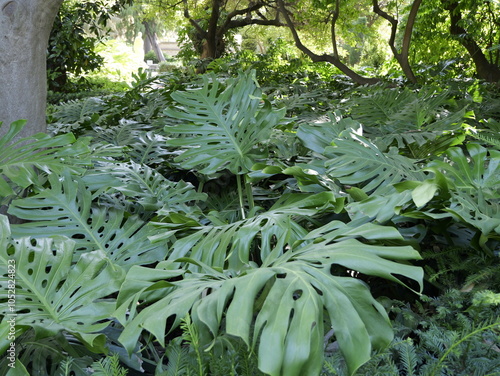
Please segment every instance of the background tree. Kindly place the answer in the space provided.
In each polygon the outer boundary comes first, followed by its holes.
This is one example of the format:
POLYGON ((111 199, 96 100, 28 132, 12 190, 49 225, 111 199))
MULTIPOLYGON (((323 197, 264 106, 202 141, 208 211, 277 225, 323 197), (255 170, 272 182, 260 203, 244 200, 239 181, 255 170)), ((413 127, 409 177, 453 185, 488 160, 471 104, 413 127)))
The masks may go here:
POLYGON ((413 83, 417 83, 417 79, 410 65, 409 59, 410 43, 419 8, 423 0, 413 0, 406 22, 402 39, 402 43, 401 50, 398 50, 396 43, 396 38, 400 21, 395 17, 382 10, 378 0, 372 0, 374 12, 389 22, 391 26, 391 34, 388 42, 394 57, 397 61, 408 80, 413 83))
POLYGON ((285 24, 280 18, 276 2, 263 0, 253 1, 241 1, 237 2, 228 0, 192 1, 183 0, 181 4, 183 8, 183 15, 188 21, 193 30, 188 34, 197 52, 202 59, 207 58, 212 59, 220 57, 223 55, 226 49, 226 36, 230 31, 251 25, 280 26, 285 26, 285 24))
POLYGON ((466 49, 474 64, 478 77, 490 82, 496 82, 500 81, 500 35, 499 31, 500 21, 500 3, 497 1, 486 1, 482 2, 474 1, 441 0, 443 7, 449 12, 450 24, 450 34, 466 49))
POLYGON ((378 78, 364 77, 350 68, 343 62, 339 52, 337 37, 337 22, 341 14, 341 7, 340 0, 336 0, 332 3, 319 1, 311 2, 306 1, 289 3, 284 0, 278 0, 281 12, 292 34, 296 46, 300 50, 315 62, 327 62, 332 64, 358 84, 373 84, 379 82, 378 78), (307 27, 312 23, 328 25, 328 30, 323 31, 330 36, 332 53, 318 53, 304 44, 297 30, 307 27))
POLYGON ((158 62, 166 61, 161 49, 158 34, 164 31, 166 24, 170 29, 175 29, 177 21, 180 17, 173 12, 166 11, 161 7, 161 3, 154 1, 142 0, 140 1, 135 1, 123 8, 119 15, 120 21, 116 24, 118 33, 126 38, 129 43, 133 42, 135 38, 142 34, 144 52, 145 56, 149 51, 154 51, 158 62))
POLYGON ((77 90, 78 84, 82 84, 86 81, 81 75, 99 68, 103 62, 103 58, 96 53, 96 48, 109 33, 108 24, 112 16, 118 13, 123 6, 132 0, 118 0, 111 3, 105 0, 89 1, 78 1, 70 0, 64 2, 57 15, 50 35, 47 61, 49 89, 60 92, 69 92, 77 90), (69 75, 71 75, 76 78, 72 82, 69 75))
POLYGON ((412 60, 419 65, 419 69, 428 70, 434 74, 449 74, 459 77, 475 75, 479 78, 492 82, 498 82, 500 75, 500 32, 500 4, 496 1, 487 1, 481 2, 469 0, 461 1, 428 0, 423 2, 418 13, 418 18, 413 36, 413 44, 412 60))
POLYGON ((46 54, 49 36, 55 16, 63 0, 0 0, 0 121, 4 122, 0 130, 0 134, 5 134, 10 123, 19 119, 28 119, 28 125, 18 137, 28 136, 45 130, 46 90, 47 85, 46 74, 46 54))

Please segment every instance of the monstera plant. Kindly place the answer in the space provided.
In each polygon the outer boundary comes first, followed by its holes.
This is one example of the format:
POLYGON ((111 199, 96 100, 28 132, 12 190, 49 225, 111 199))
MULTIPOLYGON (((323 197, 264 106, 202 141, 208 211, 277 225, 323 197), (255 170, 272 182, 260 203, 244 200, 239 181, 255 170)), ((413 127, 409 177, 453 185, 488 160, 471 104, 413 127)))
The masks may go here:
MULTIPOLYGON (((328 228, 316 237, 307 235, 317 218, 342 212, 344 199, 332 192, 298 193, 283 196, 267 211, 251 205, 252 188, 247 178, 247 202, 240 196, 240 208, 245 214, 236 222, 224 223, 208 215, 209 223, 188 223, 184 225, 170 221, 157 221, 155 225, 166 230, 166 234, 154 236, 153 241, 176 238, 165 261, 158 264, 153 271, 137 265, 130 269, 118 299, 117 317, 124 327, 120 340, 131 353, 146 329, 164 346, 166 338, 188 314, 208 349, 224 334, 241 338, 249 347, 257 351, 260 370, 271 375, 317 375, 322 367, 323 337, 328 328, 333 328, 351 373, 368 359, 373 349, 384 347, 392 338, 389 320, 383 308, 371 295, 365 283, 348 275, 344 270, 353 270, 403 283, 399 275, 421 283, 423 270, 406 264, 407 260, 420 258, 411 246, 386 246, 381 239, 403 242, 401 235, 392 228, 379 226, 373 230, 344 227, 328 228), (180 268, 185 271, 180 275, 174 272, 180 268)), ((244 178, 255 164, 267 157, 266 146, 271 130, 283 116, 264 100, 252 74, 245 74, 223 86, 212 76, 205 76, 203 86, 190 91, 176 92, 172 96, 177 102, 176 108, 167 110, 168 115, 186 122, 166 127, 166 131, 183 136, 170 140, 167 144, 184 147, 174 161, 184 168, 211 175, 225 169, 244 178)))
MULTIPOLYGON (((0 173, 8 178, 0 189, 9 204, 8 213, 24 223, 8 225, 6 217, 1 217, 0 260, 3 267, 16 262, 17 309, 16 340, 28 339, 32 345, 19 346, 19 361, 27 370, 43 367, 42 375, 61 371, 57 364, 66 358, 61 350, 56 357, 45 352, 48 343, 72 344, 73 374, 81 376, 92 363, 111 349, 129 367, 141 370, 138 358, 146 358, 145 349, 168 346, 181 336, 178 329, 188 321, 197 331, 201 348, 208 353, 229 338, 240 340, 249 353, 257 353, 259 370, 272 376, 319 375, 323 364, 325 334, 331 331, 351 374, 371 357, 373 350, 385 348, 393 338, 391 325, 384 307, 373 297, 365 280, 382 278, 417 291, 422 290, 423 270, 409 263, 421 257, 393 225, 372 224, 366 217, 351 221, 347 211, 351 199, 342 185, 355 185, 366 194, 386 193, 391 185, 407 178, 418 180, 421 175, 414 163, 390 151, 383 153, 367 140, 352 135, 356 121, 344 120, 342 130, 310 134, 315 127, 303 127, 298 134, 317 154, 319 162, 307 157, 301 166, 278 158, 272 135, 281 132, 285 109, 274 109, 255 80, 255 71, 222 82, 212 75, 205 75, 200 85, 172 93, 173 105, 165 110, 161 130, 134 123, 134 140, 154 140, 154 148, 113 143, 113 132, 123 133, 123 127, 107 128, 106 137, 75 139, 70 135, 38 138, 29 145, 11 145, 6 137, 0 142, 13 153, 0 159, 0 173), (238 199, 230 208, 240 214, 226 217, 207 203, 211 193, 179 179, 169 180, 179 171, 210 179, 228 173, 235 183, 228 188, 238 199), (275 185, 270 176, 281 173, 305 184, 296 186, 289 181, 275 185), (69 163, 73 146, 84 157, 69 163), (355 171, 372 172, 376 165, 380 173, 363 178, 355 171), (355 155, 363 156, 351 164, 347 161, 355 155), (273 193, 262 200, 262 191, 273 193), (276 164, 265 167, 274 157, 276 164)), ((4 333, 9 330, 7 305, 2 305, 0 330, 4 333)), ((153 361, 160 375, 163 368, 160 354, 153 361)), ((3 268, 0 282, 4 288, 10 281, 3 268)), ((288 132, 287 139, 300 143, 294 132, 288 132)), ((1 303, 8 302, 8 295, 0 295, 1 303)))

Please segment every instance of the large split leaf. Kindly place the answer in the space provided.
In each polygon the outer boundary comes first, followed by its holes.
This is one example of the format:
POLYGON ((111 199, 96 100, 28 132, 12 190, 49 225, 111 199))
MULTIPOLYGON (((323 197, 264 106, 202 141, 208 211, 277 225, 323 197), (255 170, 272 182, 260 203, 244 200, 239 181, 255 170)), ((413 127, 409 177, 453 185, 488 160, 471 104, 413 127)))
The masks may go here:
MULTIPOLYGON (((446 210, 472 226, 480 230, 484 237, 493 232, 500 236, 500 201, 498 194, 500 187, 500 150, 489 150, 475 143, 469 143, 467 147, 467 154, 460 148, 450 148, 447 153, 451 163, 436 161, 431 164, 429 170, 436 174, 435 181, 442 181, 446 178, 450 196, 450 204, 446 210)), ((444 184, 438 184, 441 188, 444 184)))
POLYGON ((89 139, 83 138, 76 140, 72 134, 67 134, 51 137, 49 135, 40 133, 30 138, 25 138, 15 142, 13 141, 25 125, 27 121, 21 120, 11 124, 8 131, 0 140, 0 196, 6 197, 14 194, 17 187, 26 188, 32 185, 42 185, 44 180, 40 178, 40 174, 61 173, 65 171, 70 171, 81 174, 91 162, 90 158, 89 139))
POLYGON ((338 111, 329 115, 329 121, 325 122, 320 122, 309 124, 301 124, 297 131, 297 136, 304 144, 308 148, 313 151, 321 154, 324 153, 326 147, 331 146, 333 140, 342 137, 342 133, 357 131, 362 127, 360 123, 349 118, 342 118, 340 111, 338 111))
POLYGON ((105 253, 111 259, 124 267, 158 261, 165 257, 165 251, 162 245, 152 245, 148 238, 154 230, 137 216, 131 216, 124 211, 115 208, 99 207, 92 204, 92 194, 81 179, 71 176, 68 172, 59 176, 53 175, 49 176, 50 187, 33 196, 13 201, 9 209, 9 213, 28 222, 13 227, 13 233, 15 237, 31 236, 39 238, 49 235, 61 235, 73 239, 76 244, 76 254, 99 250, 105 253))
POLYGON ((164 128, 167 132, 175 134, 189 135, 189 137, 179 137, 168 141, 167 145, 184 147, 184 152, 175 159, 184 169, 196 169, 205 174, 211 174, 226 169, 236 174, 249 172, 257 159, 267 157, 262 144, 269 139, 273 128, 283 118, 285 109, 277 110, 272 109, 270 103, 262 99, 262 93, 255 81, 255 72, 247 74, 241 74, 224 88, 214 75, 207 75, 203 77, 203 87, 187 91, 180 91, 172 93, 172 98, 178 103, 178 107, 168 109, 164 112, 171 117, 186 120, 185 124, 164 128))
MULTIPOLYGON (((334 331, 351 373, 370 358, 372 349, 381 349, 392 340, 392 332, 388 318, 383 308, 371 295, 366 284, 358 279, 332 275, 332 265, 338 265, 367 274, 399 281, 399 276, 404 276, 422 283, 422 269, 400 263, 410 259, 419 258, 418 253, 411 247, 392 247, 370 246, 351 239, 332 244, 320 243, 308 245, 295 251, 287 252, 266 267, 256 268, 249 267, 238 275, 227 275, 213 271, 208 274, 186 274, 183 280, 175 282, 161 279, 163 273, 172 273, 168 269, 155 272, 159 279, 149 279, 149 290, 160 289, 164 292, 156 302, 151 302, 126 324, 120 340, 131 352, 143 329, 151 332, 164 346, 165 335, 179 324, 181 319, 190 313, 207 346, 222 331, 241 338, 250 346, 258 347, 259 367, 262 371, 271 375, 317 375, 321 369, 323 354, 324 321, 329 322, 334 331)), ((133 291, 133 295, 120 293, 119 300, 123 303, 119 311, 124 312, 129 307, 135 310, 141 296, 133 291)), ((131 271, 137 276, 138 270, 131 271)))
MULTIPOLYGON (((3 318, 0 326, 4 328, 9 325, 8 321, 15 313, 15 325, 23 330, 33 327, 38 338, 53 336, 62 331, 66 331, 74 335, 89 347, 100 351, 104 350, 104 335, 97 333, 109 324, 108 320, 115 307, 115 302, 106 298, 117 291, 125 275, 121 268, 111 264, 105 253, 100 250, 83 254, 74 265, 72 261, 75 244, 72 240, 58 236, 37 239, 25 238, 11 240, 8 222, 5 216, 0 216, 0 229, 1 237, 0 262, 3 270, 8 270, 6 265, 15 265, 15 307, 8 304, 9 281, 12 275, 4 272, 0 278, 1 289, 2 313, 3 318)), ((6 347, 5 336, 2 340, 2 348, 6 347)))
POLYGON ((448 92, 437 93, 434 88, 430 88, 418 91, 413 91, 407 88, 402 90, 398 88, 391 89, 387 88, 379 87, 375 93, 373 89, 366 89, 362 96, 356 96, 350 99, 352 117, 367 127, 386 125, 385 129, 390 128, 386 126, 396 127, 400 124, 404 124, 407 130, 411 127, 415 130, 420 128, 434 121, 438 114, 442 115, 445 112, 443 108, 449 96, 448 92))
POLYGON ((185 257, 200 261, 214 267, 238 270, 252 261, 259 261, 266 265, 282 254, 286 246, 290 247, 296 242, 301 242, 307 233, 298 220, 301 216, 308 217, 327 211, 341 211, 343 199, 336 199, 331 192, 324 192, 316 195, 300 194, 285 196, 268 211, 243 220, 227 224, 214 224, 189 228, 193 233, 180 237, 172 246, 169 260, 174 260, 185 257))
POLYGON ((162 210, 163 215, 171 211, 189 213, 196 209, 192 206, 187 205, 197 200, 206 200, 206 194, 197 192, 194 188, 192 184, 181 181, 177 182, 170 181, 157 171, 145 165, 131 162, 130 163, 106 165, 101 172, 116 177, 122 183, 112 188, 121 192, 127 197, 133 200, 143 206, 145 210, 152 211, 162 210))
POLYGON ((366 193, 381 194, 393 192, 393 184, 398 183, 404 180, 422 180, 426 177, 419 169, 416 161, 400 155, 395 148, 386 153, 381 152, 373 143, 361 136, 351 133, 351 138, 345 139, 336 139, 334 142, 335 146, 325 148, 326 152, 330 159, 325 162, 328 175, 339 180, 343 185, 359 185, 366 193))

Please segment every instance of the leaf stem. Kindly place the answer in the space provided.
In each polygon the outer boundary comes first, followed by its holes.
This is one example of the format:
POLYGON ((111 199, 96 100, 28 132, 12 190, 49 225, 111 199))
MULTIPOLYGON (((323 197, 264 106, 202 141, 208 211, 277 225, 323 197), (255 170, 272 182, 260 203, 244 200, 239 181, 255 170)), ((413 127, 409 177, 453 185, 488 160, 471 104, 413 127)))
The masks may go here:
POLYGON ((241 179, 243 179, 243 176, 241 175, 236 175, 236 179, 237 183, 238 194, 242 219, 246 219, 245 209, 243 193, 242 184, 241 179))
POLYGON ((251 183, 246 179, 246 176, 242 176, 243 179, 245 179, 245 186, 246 194, 250 212, 254 209, 255 205, 253 195, 251 183))

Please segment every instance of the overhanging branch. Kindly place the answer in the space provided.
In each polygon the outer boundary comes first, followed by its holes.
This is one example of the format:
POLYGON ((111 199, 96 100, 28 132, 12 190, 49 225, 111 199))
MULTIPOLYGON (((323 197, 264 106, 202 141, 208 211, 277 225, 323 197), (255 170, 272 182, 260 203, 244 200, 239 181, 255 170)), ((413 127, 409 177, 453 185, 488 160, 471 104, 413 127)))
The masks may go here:
POLYGON ((374 84, 380 82, 380 80, 376 78, 369 78, 361 76, 342 63, 338 57, 336 56, 325 54, 320 55, 315 53, 303 44, 288 11, 285 6, 283 0, 278 0, 279 9, 285 20, 292 34, 296 47, 310 58, 314 62, 327 62, 332 64, 358 84, 364 85, 369 84, 374 84))

